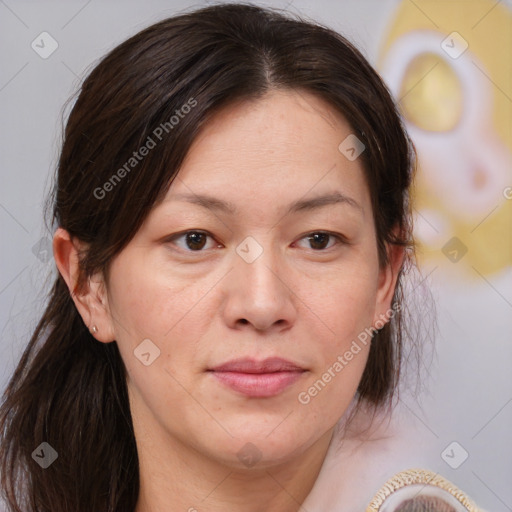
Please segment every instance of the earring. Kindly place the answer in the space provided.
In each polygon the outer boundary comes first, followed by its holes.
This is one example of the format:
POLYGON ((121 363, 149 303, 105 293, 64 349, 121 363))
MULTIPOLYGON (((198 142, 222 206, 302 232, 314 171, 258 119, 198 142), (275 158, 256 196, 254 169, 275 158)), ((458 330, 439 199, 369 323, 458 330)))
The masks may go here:
POLYGON ((98 329, 94 324, 91 329, 90 328, 90 332, 93 334, 96 334, 98 331, 98 329))

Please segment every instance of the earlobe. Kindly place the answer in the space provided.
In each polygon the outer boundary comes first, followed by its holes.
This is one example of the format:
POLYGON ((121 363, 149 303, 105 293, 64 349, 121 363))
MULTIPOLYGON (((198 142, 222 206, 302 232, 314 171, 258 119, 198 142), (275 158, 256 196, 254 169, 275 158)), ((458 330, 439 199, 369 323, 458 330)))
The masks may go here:
POLYGON ((390 318, 390 312, 392 309, 392 303, 399 273, 404 261, 405 255, 405 247, 397 245, 388 245, 388 262, 386 266, 380 270, 376 306, 373 322, 373 326, 378 329, 382 328, 382 324, 388 322, 390 318))
POLYGON ((72 240, 69 233, 59 226, 54 235, 53 242, 53 252, 56 265, 69 290, 70 294, 81 317, 93 336, 100 342, 108 343, 115 339, 111 318, 108 307, 107 297, 103 279, 99 275, 88 279, 81 291, 77 289, 78 278, 80 274, 79 259, 79 250, 84 249, 84 244, 77 240, 72 240))

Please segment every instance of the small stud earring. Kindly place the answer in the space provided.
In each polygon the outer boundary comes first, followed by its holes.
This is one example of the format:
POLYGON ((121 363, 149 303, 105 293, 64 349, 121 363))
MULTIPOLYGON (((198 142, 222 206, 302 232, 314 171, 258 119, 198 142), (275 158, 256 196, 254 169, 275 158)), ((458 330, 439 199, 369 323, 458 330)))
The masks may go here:
POLYGON ((90 332, 93 334, 96 334, 98 331, 98 329, 94 324, 91 329, 90 328, 90 332))

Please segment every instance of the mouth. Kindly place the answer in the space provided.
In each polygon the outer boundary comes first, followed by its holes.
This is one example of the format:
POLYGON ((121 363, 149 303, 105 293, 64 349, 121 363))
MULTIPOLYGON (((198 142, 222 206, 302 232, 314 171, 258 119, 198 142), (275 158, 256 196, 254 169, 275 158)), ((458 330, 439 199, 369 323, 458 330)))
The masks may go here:
POLYGON ((292 362, 279 358, 271 358, 260 361, 246 358, 244 359, 233 360, 221 365, 208 370, 216 380, 225 386, 245 396, 262 398, 275 396, 279 394, 298 380, 307 370, 292 362))

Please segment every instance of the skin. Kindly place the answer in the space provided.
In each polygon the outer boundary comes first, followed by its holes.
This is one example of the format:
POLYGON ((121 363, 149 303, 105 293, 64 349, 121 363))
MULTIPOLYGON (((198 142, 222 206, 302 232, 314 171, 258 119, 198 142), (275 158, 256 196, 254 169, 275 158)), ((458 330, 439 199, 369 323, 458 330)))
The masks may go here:
MULTIPOLYGON (((108 283, 99 275, 93 276, 84 294, 72 296, 85 324, 97 326, 96 340, 106 343, 116 340, 128 372, 128 388, 139 456, 141 485, 137 512, 176 511, 297 511, 316 481, 336 425, 353 399, 368 357, 368 344, 306 405, 297 398, 325 373, 364 329, 374 325, 390 308, 403 253, 399 248, 390 249, 390 265, 380 269, 370 199, 360 159, 349 161, 337 147, 354 130, 322 100, 306 92, 273 91, 257 101, 235 103, 218 113, 199 134, 164 201, 153 209, 131 242, 112 261, 108 283), (299 380, 276 396, 261 398, 243 396, 222 384, 206 369, 242 356, 259 360, 275 356, 290 360, 305 369, 299 380), (352 198, 359 206, 341 203, 292 214, 284 214, 289 203, 336 191, 352 198), (233 204, 239 212, 233 215, 175 199, 178 194, 207 194, 233 204), (133 354, 143 339, 149 339, 160 349, 160 356, 146 367, 133 354), (235 250, 250 235, 264 251, 250 264, 235 250), (251 468, 236 455, 250 442, 262 458, 251 468), (348 244, 331 237, 313 243, 307 236, 320 230, 342 235, 348 244), (186 242, 185 230, 202 230, 209 236, 186 242)), ((79 242, 70 240, 68 233, 59 227, 54 236, 54 255, 58 268, 72 291, 78 273, 76 252, 79 242)))

